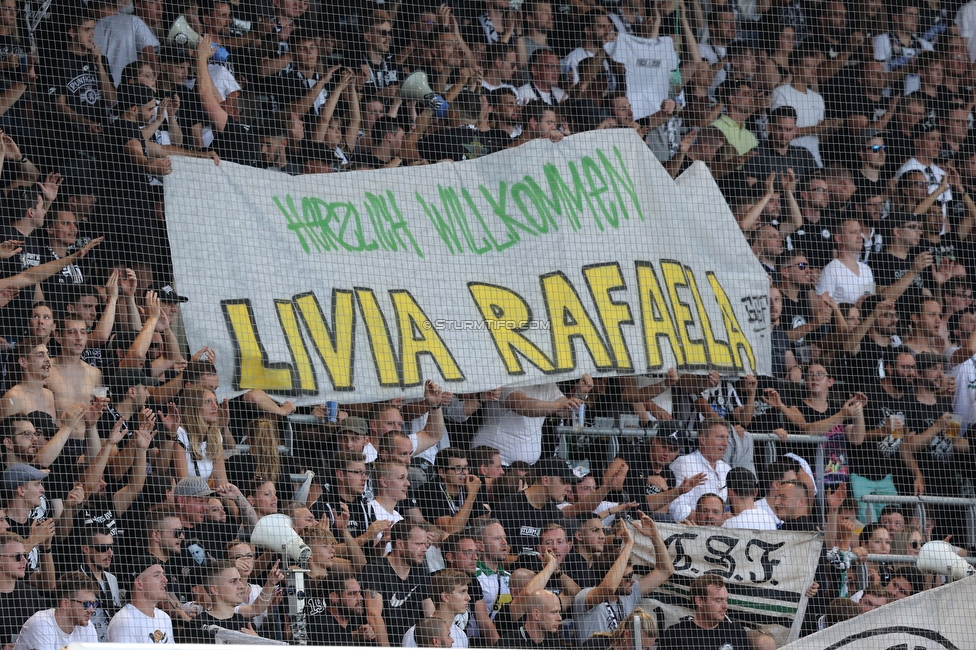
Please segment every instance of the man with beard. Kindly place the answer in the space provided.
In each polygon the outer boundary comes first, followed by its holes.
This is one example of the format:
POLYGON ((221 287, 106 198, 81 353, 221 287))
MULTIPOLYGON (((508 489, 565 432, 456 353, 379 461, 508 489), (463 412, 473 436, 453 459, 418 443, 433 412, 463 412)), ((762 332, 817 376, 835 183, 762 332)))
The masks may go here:
POLYGON ((611 632, 639 605, 644 594, 648 595, 669 578, 673 571, 669 553, 663 539, 648 516, 644 515, 639 530, 650 538, 654 547, 656 563, 653 571, 636 580, 631 560, 634 540, 627 526, 622 521, 618 532, 624 542, 623 549, 608 568, 602 581, 598 586, 581 590, 575 597, 573 611, 577 635, 581 644, 595 632, 611 632))
POLYGON ((877 518, 872 506, 861 501, 862 496, 871 494, 893 496, 898 494, 894 482, 894 475, 905 468, 900 459, 900 449, 903 439, 916 433, 907 429, 910 422, 909 415, 914 411, 916 402, 914 395, 916 376, 916 361, 909 348, 901 346, 888 352, 884 364, 884 377, 869 389, 869 401, 863 412, 867 430, 864 437, 856 436, 849 438, 849 466, 853 496, 859 503, 859 521, 873 523, 877 518))
POLYGON ((79 572, 67 572, 59 578, 56 589, 57 603, 54 608, 38 612, 28 619, 21 630, 14 650, 34 650, 60 648, 76 643, 97 643, 98 639, 94 626, 90 619, 97 602, 95 598, 95 586, 88 577, 79 572))
POLYGON ((405 520, 397 523, 391 528, 390 535, 392 549, 385 559, 381 559, 367 566, 361 575, 361 584, 365 589, 379 592, 383 599, 383 618, 386 625, 385 635, 378 631, 377 642, 381 647, 390 645, 388 639, 400 640, 408 629, 424 618, 434 615, 434 607, 430 591, 430 578, 425 566, 425 555, 429 547, 427 527, 405 520))
POLYGON ((173 639, 173 629, 171 617, 158 607, 169 599, 166 590, 167 582, 164 567, 147 558, 146 563, 129 566, 129 577, 131 581, 131 588, 129 592, 129 603, 116 614, 109 625, 106 638, 109 643, 171 643, 173 639))
POLYGON ((367 607, 363 592, 358 581, 353 577, 328 580, 323 591, 325 610, 317 613, 314 608, 309 610, 309 632, 308 641, 310 645, 367 646, 376 646, 376 634, 374 628, 368 621, 367 607))
POLYGON ((881 378, 885 357, 892 349, 902 345, 902 339, 897 335, 898 315, 894 301, 885 299, 879 295, 866 297, 861 303, 860 310, 862 318, 861 327, 854 331, 847 344, 847 348, 850 359, 847 373, 853 386, 872 386, 881 378))
POLYGON ((99 528, 91 527, 86 532, 86 537, 81 546, 83 561, 79 570, 91 579, 98 587, 97 606, 91 616, 100 642, 105 642, 109 623, 114 615, 122 606, 118 581, 113 573, 109 572, 115 553, 114 539, 110 531, 104 527, 99 528))

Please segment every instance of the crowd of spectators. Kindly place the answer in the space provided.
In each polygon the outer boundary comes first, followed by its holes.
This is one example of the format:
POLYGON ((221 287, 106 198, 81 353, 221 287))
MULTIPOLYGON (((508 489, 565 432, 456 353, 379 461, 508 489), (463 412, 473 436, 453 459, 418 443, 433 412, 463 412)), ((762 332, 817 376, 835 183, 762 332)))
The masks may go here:
POLYGON ((976 418, 976 318, 968 269, 976 260, 976 140, 969 137, 976 100, 976 3, 900 0, 623 0, 619 2, 480 0, 378 2, 90 0, 0 0, 0 306, 2 485, 0 491, 0 644, 20 650, 57 650, 72 641, 138 643, 213 642, 213 626, 267 638, 321 645, 634 648, 637 629, 646 648, 771 648, 777 645, 762 621, 734 622, 726 615, 731 586, 708 574, 689 585, 695 615, 668 628, 641 606, 675 571, 654 520, 693 526, 820 532, 825 543, 802 628, 805 634, 938 585, 905 560, 933 538, 953 541, 962 555, 972 550, 961 508, 932 506, 925 516, 864 501, 866 495, 976 496, 968 433, 976 418), (191 355, 179 336, 180 304, 207 296, 181 296, 174 285, 161 187, 179 155, 300 174, 336 173, 472 159, 543 137, 555 143, 576 132, 632 128, 674 177, 699 160, 710 169, 770 283, 772 374, 764 377, 679 374, 600 378, 455 395, 428 381, 422 399, 303 408, 303 425, 287 419, 299 409, 257 390, 220 403, 214 351, 206 346, 191 355), (249 538, 258 520, 283 512, 310 549, 305 614, 295 617, 282 590, 289 570, 249 538), (599 437, 572 438, 567 460, 556 458, 557 426, 571 421, 585 404, 585 418, 632 416, 657 435, 610 450, 599 437), (418 70, 449 107, 401 97, 401 85, 418 70), (626 520, 654 547, 655 564, 639 561, 626 520), (817 449, 796 434, 825 437, 823 474, 812 468, 817 449))

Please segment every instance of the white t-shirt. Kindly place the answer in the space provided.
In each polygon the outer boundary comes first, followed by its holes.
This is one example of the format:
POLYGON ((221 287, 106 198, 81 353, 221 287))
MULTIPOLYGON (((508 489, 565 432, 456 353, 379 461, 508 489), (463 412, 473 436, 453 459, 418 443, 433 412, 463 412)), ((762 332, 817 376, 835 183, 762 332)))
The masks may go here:
POLYGON ((108 61, 114 86, 120 85, 123 68, 130 63, 137 61, 142 50, 148 47, 158 50, 160 43, 150 28, 139 18, 133 15, 118 14, 101 18, 96 22, 94 39, 99 48, 108 61))
POLYGON ((968 51, 971 61, 976 61, 976 0, 972 0, 962 6, 959 10, 955 19, 955 23, 958 28, 959 34, 968 40, 968 51))
POLYGON ((484 423, 472 440, 471 447, 484 446, 492 446, 499 450, 503 464, 508 465, 515 461, 523 461, 531 465, 538 461, 541 454, 542 427, 546 417, 529 417, 520 415, 501 406, 513 392, 522 392, 528 397, 544 401, 555 401, 564 396, 555 383, 525 387, 514 387, 503 389, 500 402, 491 402, 484 423))
POLYGON ((627 95, 632 107, 634 119, 641 119, 658 112, 663 101, 669 97, 671 72, 678 68, 678 59, 673 40, 669 37, 660 37, 652 39, 641 38, 627 34, 620 34, 615 40, 604 45, 609 58, 625 66, 627 95))
MULTIPOLYGON (((798 128, 815 126, 825 119, 825 103, 823 97, 818 93, 809 88, 804 94, 791 85, 782 85, 773 90, 771 110, 783 106, 791 106, 797 111, 796 125, 798 128)), ((790 144, 808 149, 814 157, 819 167, 824 166, 819 151, 819 135, 805 135, 793 139, 790 144)))
POLYGON ((26 621, 19 634, 14 650, 59 650, 72 643, 98 643, 97 631, 90 621, 86 627, 75 627, 70 634, 64 633, 58 625, 55 619, 55 609, 38 611, 26 621))
POLYGON ((961 428, 964 433, 970 424, 976 421, 976 360, 972 357, 957 365, 951 372, 956 381, 956 390, 953 400, 953 413, 962 418, 961 428))
POLYGON ((723 523, 722 527, 738 529, 759 530, 776 530, 779 522, 776 518, 765 511, 758 508, 745 510, 745 511, 728 519, 723 523))
POLYGON ((131 604, 127 604, 117 612, 109 624, 106 641, 110 643, 125 643, 134 644, 138 643, 169 644, 174 644, 171 617, 160 609, 156 608, 152 617, 147 616, 131 604))
POLYGON ((209 479, 213 471, 213 461, 208 458, 205 439, 201 445, 201 451, 204 459, 199 460, 195 459, 191 449, 188 434, 184 428, 179 427, 177 433, 178 442, 184 450, 187 468, 190 476, 199 476, 205 479, 209 479))
POLYGON ((816 286, 816 295, 822 295, 826 293, 837 303, 856 303, 862 296, 876 293, 876 284, 870 267, 862 262, 858 262, 859 275, 855 275, 843 263, 835 259, 828 263, 821 273, 820 277, 816 286))
MULTIPOLYGON (((469 644, 467 634, 452 623, 449 627, 451 637, 453 641, 452 648, 468 648, 469 644)), ((414 636, 416 626, 412 626, 406 632, 402 638, 401 647, 409 647, 414 648, 418 646, 414 636)))

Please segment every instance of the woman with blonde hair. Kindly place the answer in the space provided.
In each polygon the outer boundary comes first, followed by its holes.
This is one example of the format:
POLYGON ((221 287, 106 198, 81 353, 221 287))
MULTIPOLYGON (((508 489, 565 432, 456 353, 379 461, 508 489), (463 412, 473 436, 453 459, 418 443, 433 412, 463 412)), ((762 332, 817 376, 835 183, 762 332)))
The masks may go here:
POLYGON ((178 478, 197 476, 207 479, 214 485, 222 485, 228 483, 223 453, 224 449, 223 442, 228 422, 228 414, 225 406, 218 405, 215 393, 199 384, 184 389, 181 401, 181 409, 177 412, 172 412, 164 418, 164 424, 171 435, 175 432, 176 445, 172 446, 172 465, 178 478))
POLYGON ((622 621, 615 630, 608 632, 598 632, 591 635, 582 645, 583 650, 634 650, 635 646, 634 637, 639 628, 641 641, 641 650, 649 650, 654 647, 659 636, 659 632, 656 617, 637 607, 633 612, 622 621))

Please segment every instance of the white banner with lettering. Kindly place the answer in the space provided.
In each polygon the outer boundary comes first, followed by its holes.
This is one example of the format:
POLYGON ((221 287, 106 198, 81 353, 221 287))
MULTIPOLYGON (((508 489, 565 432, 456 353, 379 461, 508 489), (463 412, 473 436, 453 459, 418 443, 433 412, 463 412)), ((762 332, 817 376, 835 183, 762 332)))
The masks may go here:
POLYGON ((255 388, 305 404, 330 399, 352 402, 420 395, 428 378, 457 393, 575 378, 585 372, 600 375, 664 372, 672 366, 686 372, 769 373, 768 282, 707 169, 698 163, 675 182, 630 128, 580 134, 556 143, 538 141, 470 161, 386 170, 296 176, 225 163, 177 157, 165 185, 167 221, 179 293, 190 297, 182 312, 191 347, 214 347, 224 397, 255 388))
POLYGON ((870 650, 907 648, 911 650, 970 650, 976 646, 973 627, 976 620, 976 577, 971 577, 894 602, 787 645, 783 650, 870 650))
MULTIPOLYGON (((691 581, 704 574, 714 574, 723 578, 729 591, 728 618, 769 633, 782 645, 798 636, 807 603, 806 592, 813 584, 824 538, 814 533, 746 530, 658 523, 657 527, 669 549, 675 571, 671 578, 649 598, 645 598, 645 607, 657 614, 659 623, 669 628, 683 618, 694 614, 694 604, 689 595, 691 581)), ((631 526, 635 539, 634 562, 654 566, 653 547, 648 539, 631 526)))

